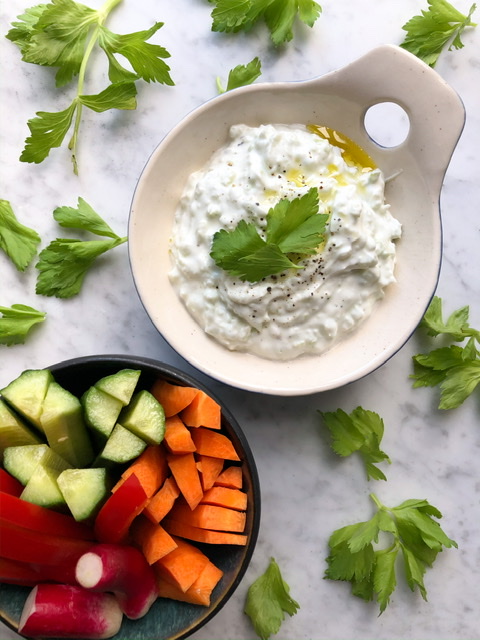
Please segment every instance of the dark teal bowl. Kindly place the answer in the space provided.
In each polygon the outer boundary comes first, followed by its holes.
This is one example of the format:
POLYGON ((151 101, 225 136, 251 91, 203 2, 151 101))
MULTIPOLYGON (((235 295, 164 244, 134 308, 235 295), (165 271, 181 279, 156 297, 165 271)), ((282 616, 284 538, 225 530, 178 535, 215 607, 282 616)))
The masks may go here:
MULTIPOLYGON (((148 358, 122 355, 97 355, 71 359, 49 367, 58 383, 79 397, 85 390, 103 376, 111 374, 123 368, 141 369, 139 388, 149 388, 155 379, 162 378, 172 383, 196 387, 208 393, 219 403, 222 409, 222 431, 232 440, 243 463, 244 487, 248 497, 247 521, 245 531, 248 537, 247 545, 243 547, 223 545, 197 545, 223 572, 223 576, 212 594, 211 605, 207 607, 161 598, 156 601, 146 616, 139 620, 133 621, 124 617, 120 631, 114 636, 114 640, 180 640, 188 637, 212 619, 234 593, 246 571, 255 548, 260 522, 260 486, 254 458, 242 429, 223 402, 199 381, 171 366, 148 358)), ((0 584, 0 620, 17 632, 18 625, 25 600, 31 588, 0 584)))

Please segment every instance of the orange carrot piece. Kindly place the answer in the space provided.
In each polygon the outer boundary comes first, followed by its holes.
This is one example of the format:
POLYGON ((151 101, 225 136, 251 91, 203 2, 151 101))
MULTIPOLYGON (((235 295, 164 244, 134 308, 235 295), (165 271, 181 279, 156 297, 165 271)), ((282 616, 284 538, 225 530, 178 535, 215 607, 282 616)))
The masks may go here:
POLYGON ((243 485, 243 473, 241 467, 232 465, 221 472, 214 482, 214 486, 221 486, 230 488, 235 489, 241 489, 243 485))
POLYGON ((180 454, 192 452, 196 450, 196 448, 188 429, 177 414, 166 419, 166 425, 164 441, 169 451, 176 454, 180 454))
POLYGON ((174 478, 181 492, 191 509, 194 509, 198 504, 203 496, 203 492, 198 471, 196 465, 193 453, 178 455, 171 454, 167 456, 167 461, 174 478))
POLYGON ((148 563, 151 565, 178 547, 175 540, 165 530, 161 525, 153 523, 143 515, 139 515, 133 522, 131 527, 131 531, 133 539, 142 552, 148 563))
POLYGON ((200 504, 192 510, 186 503, 177 501, 170 512, 168 517, 176 521, 188 524, 203 529, 233 532, 240 533, 245 530, 246 516, 245 512, 219 506, 206 504, 200 504))
POLYGON ((202 543, 213 544, 227 544, 245 546, 247 542, 247 536, 243 534, 203 529, 181 522, 169 518, 165 518, 161 525, 173 536, 183 538, 202 543))
POLYGON ((169 476, 165 481, 162 486, 152 498, 144 509, 143 514, 153 523, 159 523, 168 513, 171 509, 176 499, 180 495, 180 491, 173 477, 169 476))
POLYGON ((200 455, 196 455, 197 463, 197 468, 200 472, 200 476, 203 489, 205 491, 211 488, 223 469, 224 461, 222 458, 216 458, 199 454, 200 455))
POLYGON ((245 492, 238 489, 234 489, 220 486, 214 486, 205 492, 200 504, 207 504, 224 507, 241 511, 245 511, 247 507, 247 495, 245 492))
POLYGON ((211 598, 211 594, 223 575, 223 572, 215 565, 210 560, 190 588, 184 592, 160 576, 156 576, 158 596, 205 606, 210 606, 211 598))
POLYGON ((178 547, 152 565, 156 573, 163 578, 180 589, 183 593, 193 584, 210 559, 199 549, 190 543, 180 538, 174 538, 178 547))
POLYGON ((168 469, 165 451, 161 445, 152 445, 147 447, 141 455, 123 472, 121 477, 112 490, 114 493, 132 473, 135 473, 146 493, 150 498, 159 488, 163 483, 167 475, 168 469))
POLYGON ((177 414, 190 404, 198 392, 197 388, 189 387, 185 387, 169 383, 165 380, 157 379, 151 388, 151 392, 161 404, 164 410, 166 418, 177 414))
POLYGON ((221 433, 206 428, 200 427, 190 431, 198 453, 204 455, 230 460, 239 461, 240 459, 234 448, 233 444, 229 438, 221 433))
POLYGON ((219 404, 203 391, 199 390, 197 394, 186 408, 180 414, 182 419, 187 426, 192 427, 207 427, 211 429, 221 429, 221 408, 219 404))
POLYGON ((188 590, 188 593, 201 604, 208 606, 210 605, 211 595, 213 590, 223 576, 223 571, 216 566, 213 562, 209 561, 197 579, 188 590))

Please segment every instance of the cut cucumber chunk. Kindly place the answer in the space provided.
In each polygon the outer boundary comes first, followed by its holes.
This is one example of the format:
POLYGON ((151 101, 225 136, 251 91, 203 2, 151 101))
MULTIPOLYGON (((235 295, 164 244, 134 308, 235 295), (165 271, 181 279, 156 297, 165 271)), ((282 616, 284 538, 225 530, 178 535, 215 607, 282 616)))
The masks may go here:
POLYGON ((84 415, 87 426, 97 434, 103 442, 109 437, 116 423, 123 405, 122 401, 92 385, 82 396, 82 404, 84 411, 84 415))
POLYGON ((42 411, 43 404, 50 382, 54 379, 49 370, 26 370, 6 387, 0 391, 0 393, 7 402, 24 417, 41 430, 40 416, 42 411))
POLYGON ((21 484, 25 486, 29 480, 33 472, 40 461, 49 449, 48 444, 37 444, 35 445, 12 446, 5 449, 3 463, 5 470, 17 479, 21 484))
POLYGON ((97 512, 110 492, 110 483, 107 472, 105 468, 88 468, 84 469, 66 469, 59 475, 57 480, 59 488, 67 505, 75 520, 80 521, 93 517, 97 512))
POLYGON ((150 392, 143 390, 135 394, 128 406, 124 408, 119 418, 119 423, 130 431, 150 444, 159 444, 163 439, 165 431, 165 414, 162 406, 150 392))
POLYGON ((41 437, 30 429, 20 417, 13 412, 4 401, 0 399, 0 459, 6 447, 34 444, 42 443, 41 437))
POLYGON ((83 412, 80 400, 56 382, 52 381, 49 386, 44 400, 43 407, 40 417, 40 422, 50 447, 72 465, 76 467, 85 467, 93 461, 94 454, 87 429, 83 417, 83 412))
POLYGON ((141 372, 139 370, 123 369, 113 374, 102 378, 94 385, 99 389, 106 393, 107 393, 121 401, 123 406, 125 406, 130 402, 136 387, 141 372))
POLYGON ((55 452, 51 448, 47 448, 47 450, 38 463, 32 473, 20 497, 22 499, 44 507, 55 509, 65 507, 65 501, 58 485, 57 479, 61 472, 72 466, 55 452))
POLYGON ((119 464, 123 464, 129 462, 140 455, 146 447, 146 442, 121 425, 117 423, 106 443, 102 451, 97 458, 93 466, 98 467, 108 467, 119 464))

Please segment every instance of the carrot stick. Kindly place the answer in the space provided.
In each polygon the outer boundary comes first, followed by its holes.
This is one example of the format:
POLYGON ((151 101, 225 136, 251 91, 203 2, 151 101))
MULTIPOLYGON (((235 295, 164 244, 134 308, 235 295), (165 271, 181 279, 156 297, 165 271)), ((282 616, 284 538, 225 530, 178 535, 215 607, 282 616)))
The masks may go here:
POLYGON ((187 591, 190 596, 200 604, 206 606, 210 605, 212 591, 223 576, 223 571, 216 566, 213 562, 209 561, 197 579, 187 591))
POLYGON ((159 488, 163 484, 168 472, 165 451, 161 445, 149 445, 143 452, 123 473, 121 477, 112 490, 112 494, 121 486, 130 475, 134 473, 138 478, 148 497, 151 497, 159 488))
POLYGON ((143 513, 152 523, 158 523, 166 516, 171 509, 176 499, 180 495, 180 491, 173 477, 169 476, 165 481, 162 486, 152 498, 144 510, 143 513))
POLYGON ((188 406, 180 414, 182 419, 187 426, 192 427, 207 427, 211 429, 221 429, 221 406, 207 394, 200 389, 188 406))
POLYGON ((244 531, 246 520, 246 516, 245 512, 219 506, 204 504, 200 504, 192 510, 187 504, 177 501, 170 512, 168 517, 178 522, 185 523, 203 529, 233 532, 240 533, 244 531))
POLYGON ((152 565, 156 573, 172 584, 178 587, 181 591, 185 592, 193 584, 209 561, 208 557, 196 547, 190 543, 180 538, 174 538, 178 547, 152 565))
POLYGON ((174 520, 170 518, 165 518, 161 525, 173 536, 184 538, 201 543, 214 544, 228 544, 245 546, 247 542, 247 536, 242 534, 219 531, 214 531, 203 529, 180 522, 174 520))
POLYGON ((196 450, 196 448, 188 429, 177 414, 166 419, 166 427, 164 441, 169 451, 176 454, 180 454, 192 452, 196 450))
POLYGON ((200 427, 191 430, 191 435, 196 447, 197 453, 205 455, 230 460, 239 461, 240 459, 231 441, 227 436, 207 428, 200 427))
POLYGON ((247 495, 245 492, 238 489, 234 489, 220 486, 214 486, 205 492, 200 504, 207 504, 225 507, 241 511, 245 511, 247 507, 247 495))
POLYGON ((168 582, 160 576, 157 576, 157 587, 159 596, 205 606, 210 606, 212 592, 215 587, 223 575, 223 572, 210 561, 209 561, 193 584, 184 592, 177 587, 168 582))
POLYGON ((203 489, 205 491, 211 488, 221 472, 223 468, 224 462, 222 458, 216 458, 199 454, 196 455, 197 463, 197 468, 200 472, 200 476, 203 489))
POLYGON ((176 455, 172 454, 167 456, 167 462, 178 486, 181 492, 191 509, 194 509, 198 504, 203 496, 203 492, 198 471, 196 465, 193 453, 186 453, 188 454, 176 455))
POLYGON ((150 565, 174 550, 178 546, 174 539, 170 536, 160 524, 155 524, 141 514, 132 523, 131 532, 134 540, 150 565))
POLYGON ((241 467, 231 465, 233 466, 228 467, 218 476, 214 482, 214 486, 221 486, 230 488, 235 489, 241 489, 243 485, 243 475, 241 467))
POLYGON ((159 379, 154 382, 151 392, 163 407, 166 417, 170 417, 177 414, 190 404, 198 391, 196 388, 171 384, 164 380, 159 379))

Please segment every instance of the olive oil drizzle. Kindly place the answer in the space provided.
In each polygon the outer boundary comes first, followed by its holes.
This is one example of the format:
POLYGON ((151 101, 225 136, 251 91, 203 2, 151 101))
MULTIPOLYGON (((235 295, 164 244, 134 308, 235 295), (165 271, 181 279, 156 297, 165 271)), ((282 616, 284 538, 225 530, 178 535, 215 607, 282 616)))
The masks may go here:
POLYGON ((369 154, 356 143, 345 135, 329 127, 311 124, 307 124, 307 129, 311 132, 325 139, 333 145, 339 147, 342 151, 342 155, 346 163, 350 165, 354 165, 359 167, 365 171, 370 171, 377 168, 376 164, 369 154))

